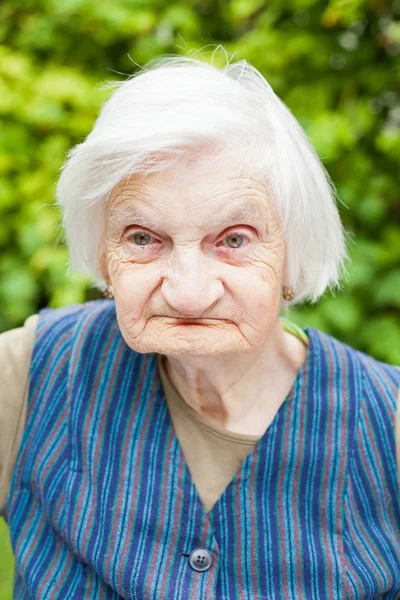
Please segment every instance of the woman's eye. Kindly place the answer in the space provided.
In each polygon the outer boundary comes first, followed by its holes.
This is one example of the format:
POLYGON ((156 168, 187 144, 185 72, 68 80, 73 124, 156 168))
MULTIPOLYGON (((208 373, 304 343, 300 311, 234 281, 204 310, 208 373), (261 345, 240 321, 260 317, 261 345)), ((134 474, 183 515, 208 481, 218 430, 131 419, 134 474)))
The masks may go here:
POLYGON ((228 247, 231 249, 236 249, 240 248, 243 244, 243 240, 245 240, 249 238, 239 233, 234 232, 226 236, 225 236, 224 240, 230 240, 232 241, 228 242, 228 247))
POLYGON ((149 241, 147 241, 153 237, 153 236, 146 232, 137 232, 128 236, 128 239, 133 239, 135 244, 139 246, 144 246, 148 245, 149 241))

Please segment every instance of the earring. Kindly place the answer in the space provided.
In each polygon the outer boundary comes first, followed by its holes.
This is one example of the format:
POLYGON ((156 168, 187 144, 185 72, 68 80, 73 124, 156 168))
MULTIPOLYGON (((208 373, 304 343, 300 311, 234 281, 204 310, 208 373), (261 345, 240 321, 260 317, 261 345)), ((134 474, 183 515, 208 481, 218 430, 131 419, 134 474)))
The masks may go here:
POLYGON ((292 300, 295 296, 294 290, 290 287, 283 286, 283 298, 288 301, 292 300))
POLYGON ((105 298, 112 299, 114 297, 113 293, 111 289, 111 286, 107 285, 105 290, 103 294, 105 298))

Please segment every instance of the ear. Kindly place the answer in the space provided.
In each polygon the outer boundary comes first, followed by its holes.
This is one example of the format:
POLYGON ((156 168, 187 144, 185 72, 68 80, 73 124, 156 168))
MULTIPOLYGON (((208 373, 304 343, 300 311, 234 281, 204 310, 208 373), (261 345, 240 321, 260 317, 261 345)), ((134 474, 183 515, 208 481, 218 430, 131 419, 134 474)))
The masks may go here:
POLYGON ((104 279, 108 286, 109 284, 110 286, 110 280, 108 268, 107 253, 107 249, 106 244, 104 240, 102 240, 99 244, 99 264, 100 270, 104 279))
POLYGON ((287 286, 288 284, 288 274, 287 261, 287 257, 286 246, 285 249, 285 257, 283 265, 282 274, 282 286, 287 286))

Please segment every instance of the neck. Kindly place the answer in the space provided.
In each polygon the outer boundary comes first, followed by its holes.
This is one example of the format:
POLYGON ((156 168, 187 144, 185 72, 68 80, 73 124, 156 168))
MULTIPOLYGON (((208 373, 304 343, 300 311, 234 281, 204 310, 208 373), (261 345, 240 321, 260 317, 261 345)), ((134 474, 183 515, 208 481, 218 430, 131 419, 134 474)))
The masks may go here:
POLYGON ((293 334, 285 331, 279 318, 266 343, 261 350, 254 353, 238 356, 227 362, 222 362, 216 358, 191 357, 190 364, 180 358, 166 356, 165 366, 169 376, 184 400, 190 407, 216 425, 229 431, 251 435, 262 435, 290 391, 299 371, 307 357, 307 346, 293 334))

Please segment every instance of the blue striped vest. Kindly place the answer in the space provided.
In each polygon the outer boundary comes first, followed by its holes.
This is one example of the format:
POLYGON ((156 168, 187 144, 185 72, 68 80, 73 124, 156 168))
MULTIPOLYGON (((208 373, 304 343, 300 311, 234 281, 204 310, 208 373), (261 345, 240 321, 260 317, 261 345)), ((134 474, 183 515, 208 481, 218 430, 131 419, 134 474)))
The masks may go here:
POLYGON ((397 390, 400 384, 400 369, 378 361, 311 327, 304 328, 309 337, 309 353, 288 395, 273 420, 211 510, 206 512, 199 498, 168 411, 154 353, 140 354, 129 348, 120 333, 113 300, 98 300, 64 308, 40 310, 31 364, 27 419, 11 483, 5 514, 15 558, 14 600, 34 599, 231 600, 335 600, 381 597, 395 600, 400 597, 400 501, 397 485, 394 430, 397 390), (207 548, 213 559, 209 570, 197 571, 189 564, 188 555, 195 548, 207 548))

